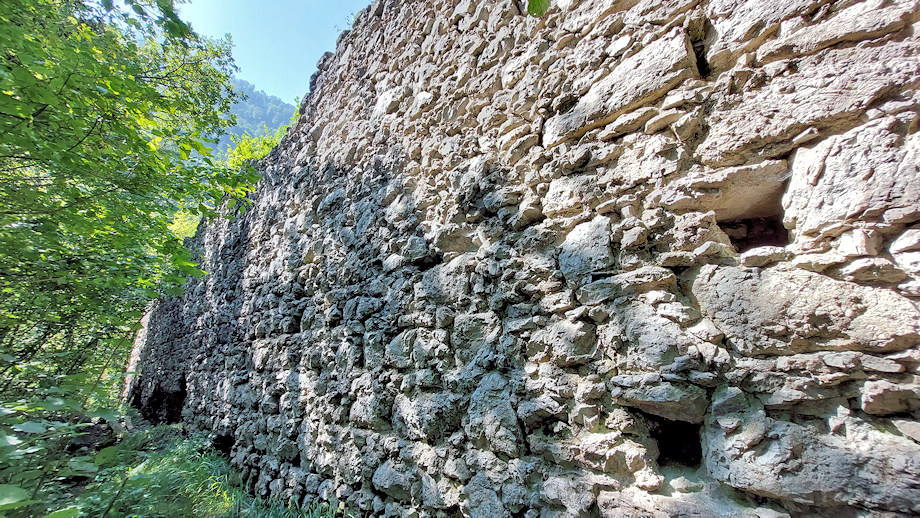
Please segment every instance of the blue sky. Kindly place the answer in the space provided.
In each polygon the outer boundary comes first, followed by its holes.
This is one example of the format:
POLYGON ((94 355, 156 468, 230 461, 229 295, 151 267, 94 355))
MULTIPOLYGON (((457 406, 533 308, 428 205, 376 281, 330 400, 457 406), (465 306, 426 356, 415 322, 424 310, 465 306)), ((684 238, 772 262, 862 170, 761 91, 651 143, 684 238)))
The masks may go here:
POLYGON ((256 88, 296 105, 308 90, 310 76, 315 72, 317 62, 324 52, 334 50, 336 40, 341 30, 347 27, 351 16, 370 4, 370 0, 192 0, 188 3, 179 5, 180 16, 200 34, 211 36, 231 35, 234 44, 233 55, 239 69, 237 76, 254 84, 256 88))

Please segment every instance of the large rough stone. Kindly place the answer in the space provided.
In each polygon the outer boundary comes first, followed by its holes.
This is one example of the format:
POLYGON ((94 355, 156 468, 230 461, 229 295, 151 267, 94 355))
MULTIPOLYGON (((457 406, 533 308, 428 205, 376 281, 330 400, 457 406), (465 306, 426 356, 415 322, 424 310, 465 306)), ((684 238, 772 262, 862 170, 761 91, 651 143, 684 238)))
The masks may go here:
POLYGON ((507 380, 498 373, 493 372, 485 376, 471 396, 465 427, 467 435, 474 441, 477 446, 513 457, 517 455, 521 439, 521 434, 517 421, 517 416, 509 401, 510 389, 507 380))
POLYGON ((900 385, 882 380, 866 382, 862 389, 861 402, 861 409, 868 414, 881 415, 901 414, 910 412, 920 409, 920 385, 900 385))
POLYGON ((708 3, 707 11, 713 27, 712 34, 707 46, 707 60, 712 67, 721 70, 731 65, 736 57, 742 53, 757 48, 768 36, 779 28, 781 22, 806 13, 821 5, 825 0, 780 0, 773 2, 750 2, 743 0, 715 0, 708 3))
POLYGON ((784 160, 762 162, 756 165, 721 169, 714 171, 694 171, 658 192, 652 200, 652 205, 661 206, 678 213, 687 212, 714 211, 716 219, 723 221, 771 216, 775 214, 784 190, 788 168, 784 160))
POLYGON ((413 481, 413 477, 408 467, 391 461, 386 461, 373 473, 373 484, 377 489, 394 498, 399 499, 405 499, 409 497, 413 481))
POLYGON ((745 355, 788 354, 826 350, 893 351, 916 347, 920 341, 920 311, 913 302, 889 290, 880 290, 834 280, 822 275, 807 271, 706 266, 693 278, 693 291, 703 313, 714 321, 734 349, 745 355))
POLYGON ((565 240, 560 247, 561 251, 559 257, 560 269, 570 282, 575 282, 591 272, 605 269, 614 263, 614 257, 610 247, 610 218, 599 216, 589 222, 578 225, 567 235, 565 240))
POLYGON ((534 334, 532 342, 544 346, 546 351, 558 365, 569 366, 587 363, 595 358, 597 349, 597 340, 594 326, 582 321, 575 322, 566 320, 562 320, 534 334))
POLYGON ((578 290, 578 300, 586 305, 598 304, 607 300, 613 299, 625 294, 634 294, 659 289, 670 289, 676 286, 676 277, 670 269, 652 266, 644 266, 636 270, 616 275, 612 277, 601 279, 585 285, 578 290))
POLYGON ((789 187, 783 199, 785 225, 796 235, 806 239, 825 236, 835 236, 862 222, 893 223, 920 219, 920 185, 915 181, 920 167, 920 138, 915 134, 905 135, 907 119, 896 117, 886 117, 836 136, 831 137, 812 147, 798 149, 792 160, 792 175, 789 187))
POLYGON ((807 55, 842 42, 863 40, 876 38, 901 29, 910 22, 910 16, 918 10, 917 0, 904 0, 892 2, 883 0, 858 3, 847 7, 837 12, 828 20, 812 25, 794 28, 779 38, 764 45, 757 52, 757 62, 764 62, 807 55))
POLYGON ((759 87, 745 88, 743 92, 727 98, 718 106, 709 119, 710 131, 696 152, 704 163, 714 165, 737 165, 756 157, 778 157, 795 148, 794 138, 811 127, 821 131, 835 132, 852 128, 858 124, 860 115, 868 110, 873 103, 895 88, 916 85, 920 79, 920 60, 911 41, 878 47, 855 47, 833 50, 795 61, 796 72, 779 76, 759 87))
POLYGON ((651 386, 626 390, 616 399, 625 406, 634 406, 648 413, 656 415, 672 420, 694 423, 702 422, 709 405, 705 390, 692 385, 682 387, 668 383, 659 383, 651 386))
POLYGON ((478 351, 484 347, 497 341, 501 331, 501 323, 493 312, 483 313, 463 314, 455 316, 451 338, 451 344, 458 353, 458 358, 465 362, 471 361, 478 351))
POLYGON ((579 137, 591 129, 611 122, 620 114, 661 97, 684 80, 697 74, 692 46, 684 31, 679 28, 675 28, 637 53, 621 62, 605 77, 596 83, 569 111, 555 116, 546 123, 543 144, 549 146, 558 144, 566 139, 579 137))
POLYGON ((827 435, 811 427, 765 417, 762 409, 752 402, 749 407, 738 412, 707 419, 704 440, 704 454, 706 469, 715 479, 760 496, 822 506, 862 506, 881 511, 914 514, 920 511, 916 478, 920 473, 920 446, 906 438, 881 431, 871 425, 854 417, 841 417, 839 421, 843 433, 827 435))

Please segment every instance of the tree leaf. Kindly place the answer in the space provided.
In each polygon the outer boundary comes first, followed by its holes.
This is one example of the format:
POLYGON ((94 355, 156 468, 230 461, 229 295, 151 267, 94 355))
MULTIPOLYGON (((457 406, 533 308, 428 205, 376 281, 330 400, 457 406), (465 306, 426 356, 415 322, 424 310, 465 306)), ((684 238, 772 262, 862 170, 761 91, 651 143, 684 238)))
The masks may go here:
POLYGON ((32 434, 39 434, 43 433, 47 431, 47 427, 41 423, 32 421, 29 421, 12 426, 13 429, 20 432, 32 434))
POLYGON ((0 506, 18 503, 29 499, 30 493, 27 491, 15 485, 4 484, 0 484, 0 506))
POLYGON ((536 17, 540 17, 544 16, 549 9, 551 5, 551 0, 529 0, 528 7, 528 14, 536 17))
POLYGON ((75 518, 80 515, 80 508, 74 507, 63 509, 50 513, 41 518, 75 518))
POLYGON ((67 467, 68 467, 76 472, 83 474, 92 474, 98 472, 99 468, 96 464, 72 458, 67 463, 67 467))
POLYGON ((14 435, 8 435, 0 432, 0 447, 14 447, 20 445, 23 441, 14 435))
POLYGON ((95 455, 94 462, 97 466, 102 466, 110 461, 115 458, 118 452, 118 448, 114 446, 109 446, 101 450, 95 455))

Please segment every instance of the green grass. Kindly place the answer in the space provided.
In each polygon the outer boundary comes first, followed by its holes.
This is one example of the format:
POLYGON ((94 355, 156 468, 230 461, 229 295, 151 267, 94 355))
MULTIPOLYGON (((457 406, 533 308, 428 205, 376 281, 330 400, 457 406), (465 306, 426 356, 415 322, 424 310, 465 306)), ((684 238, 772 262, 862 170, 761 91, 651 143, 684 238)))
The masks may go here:
POLYGON ((161 426, 127 436, 117 445, 103 450, 97 454, 96 460, 100 470, 94 480, 77 493, 74 504, 82 510, 80 516, 95 517, 152 517, 303 518, 347 518, 347 514, 322 503, 304 507, 254 498, 245 491, 238 473, 230 466, 227 460, 213 452, 202 438, 185 439, 178 428, 161 426))

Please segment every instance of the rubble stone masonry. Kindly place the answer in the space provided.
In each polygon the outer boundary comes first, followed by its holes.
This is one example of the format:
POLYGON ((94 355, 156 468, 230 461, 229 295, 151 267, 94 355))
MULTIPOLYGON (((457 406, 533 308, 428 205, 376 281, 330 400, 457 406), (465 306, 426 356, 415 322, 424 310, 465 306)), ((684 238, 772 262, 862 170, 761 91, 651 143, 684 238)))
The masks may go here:
POLYGON ((558 0, 544 18, 527 17, 522 2, 507 0, 375 0, 320 64, 295 126, 260 167, 264 177, 246 213, 202 226, 195 240, 207 277, 189 282, 185 297, 158 303, 135 353, 130 399, 148 419, 208 432, 257 493, 282 499, 342 501, 356 516, 589 517, 917 516, 920 512, 920 13, 917 0, 558 0))

